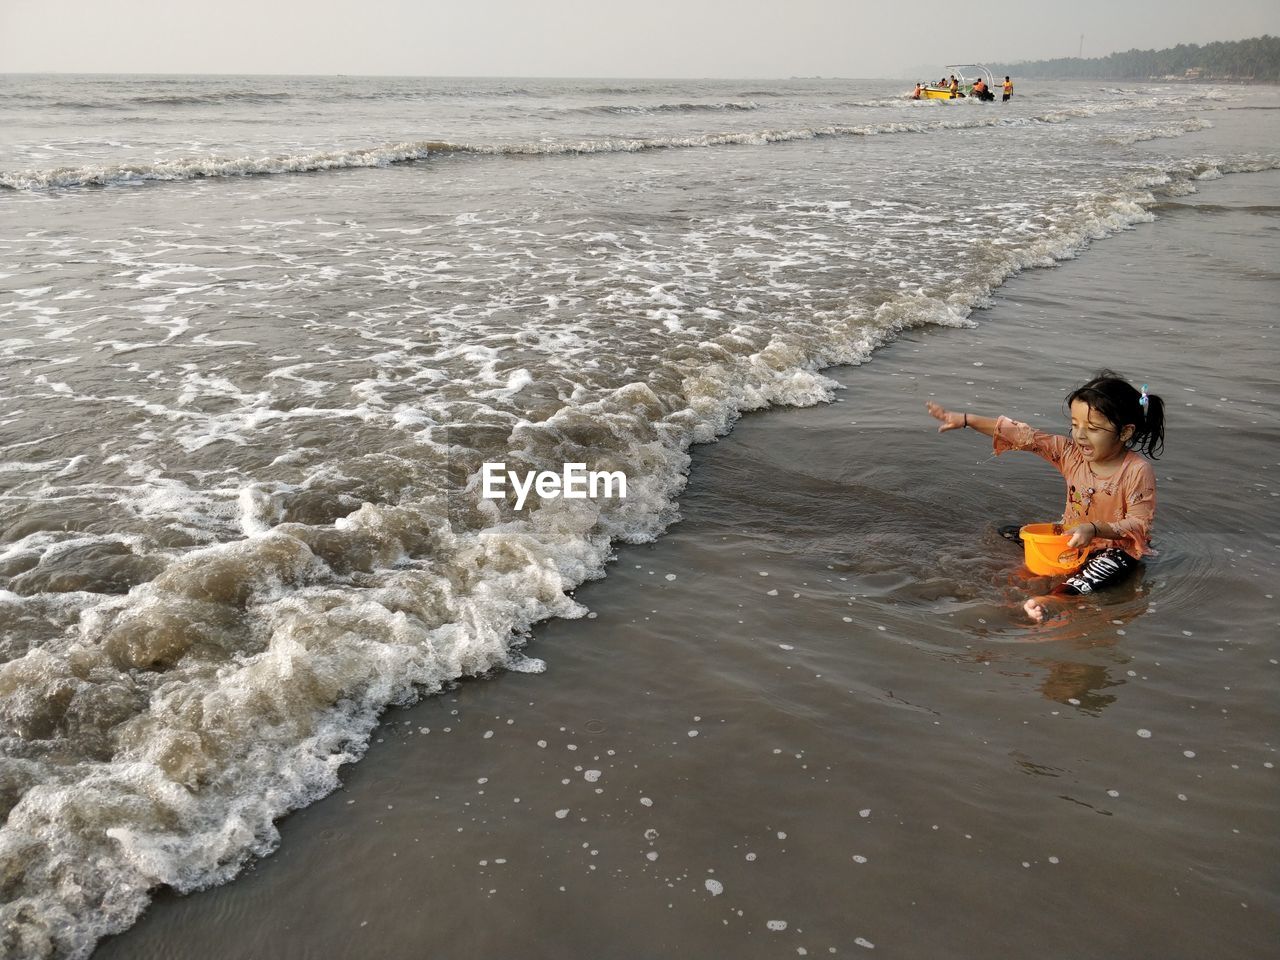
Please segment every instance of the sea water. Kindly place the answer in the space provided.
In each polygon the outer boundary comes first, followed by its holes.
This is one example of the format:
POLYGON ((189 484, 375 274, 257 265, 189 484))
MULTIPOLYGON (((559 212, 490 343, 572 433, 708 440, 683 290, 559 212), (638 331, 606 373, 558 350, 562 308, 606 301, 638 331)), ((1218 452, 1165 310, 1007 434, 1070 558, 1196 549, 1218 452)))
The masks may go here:
POLYGON ((1011 103, 907 101, 901 84, 881 81, 584 81, 367 78, 7 76, 0 111, 0 695, 5 947, 18 955, 84 955, 101 935, 128 927, 160 884, 186 891, 227 879, 277 843, 275 819, 334 790, 341 766, 362 756, 381 710, 498 668, 539 671, 541 662, 520 652, 532 623, 586 613, 569 591, 605 573, 613 543, 651 541, 676 519, 692 445, 721 438, 743 411, 832 398, 824 367, 859 362, 912 328, 964 327, 1008 276, 1074 256, 1090 243, 1148 220, 1204 180, 1280 167, 1274 144, 1273 97, 1243 88, 1174 85, 1059 87, 1021 83, 1011 103), (627 475, 626 499, 543 502, 524 510, 480 496, 482 465, 496 461, 520 470, 559 471, 569 462, 627 475))

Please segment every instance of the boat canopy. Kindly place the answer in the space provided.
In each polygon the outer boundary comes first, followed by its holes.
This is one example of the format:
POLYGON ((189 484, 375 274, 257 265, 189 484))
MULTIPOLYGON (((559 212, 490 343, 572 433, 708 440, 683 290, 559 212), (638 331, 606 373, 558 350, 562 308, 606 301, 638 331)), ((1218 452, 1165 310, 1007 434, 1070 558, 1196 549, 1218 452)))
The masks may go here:
POLYGON ((983 79, 989 88, 994 86, 994 77, 991 71, 986 65, 978 63, 970 63, 966 64, 955 64, 945 65, 948 73, 954 73, 960 83, 970 85, 979 78, 983 79))

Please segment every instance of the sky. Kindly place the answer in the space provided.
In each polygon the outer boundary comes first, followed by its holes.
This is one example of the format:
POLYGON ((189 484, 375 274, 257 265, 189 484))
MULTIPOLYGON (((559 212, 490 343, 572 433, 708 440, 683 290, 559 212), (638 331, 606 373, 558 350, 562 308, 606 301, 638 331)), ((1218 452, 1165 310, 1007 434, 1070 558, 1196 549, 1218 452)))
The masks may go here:
POLYGON ((845 0, 357 0, 60 0, 0 0, 0 72, 337 74, 364 75, 564 77, 675 77, 775 78, 797 76, 906 78, 957 62, 1005 62, 1077 55, 1096 56, 1136 47, 1146 49, 1280 33, 1280 1, 1262 0, 1001 0, 949 4, 845 0))

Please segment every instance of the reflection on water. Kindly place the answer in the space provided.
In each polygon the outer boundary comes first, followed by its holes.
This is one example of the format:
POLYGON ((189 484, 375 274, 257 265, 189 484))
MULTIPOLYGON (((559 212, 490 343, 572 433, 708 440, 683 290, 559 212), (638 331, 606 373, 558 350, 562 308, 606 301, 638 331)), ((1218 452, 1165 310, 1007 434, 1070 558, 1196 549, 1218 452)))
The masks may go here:
POLYGON ((1111 678, 1106 669, 1100 665, 1069 661, 1047 660, 1036 660, 1032 662, 1047 669, 1047 673, 1038 688, 1047 699, 1081 708, 1095 713, 1116 700, 1115 696, 1100 692, 1106 688, 1122 685, 1124 681, 1111 678))
MULTIPOLYGON (((1144 564, 1124 581, 1101 592, 1084 597, 1073 597, 1042 625, 1035 625, 1021 639, 1039 644, 1053 641, 1075 651, 1105 653, 1119 665, 1128 663, 1130 658, 1120 645, 1128 625, 1150 610, 1148 581, 1143 575, 1147 568, 1144 564)), ((1047 699, 1096 714, 1116 700, 1116 695, 1101 692, 1124 684, 1124 680, 1112 676, 1105 665, 1069 657, 1036 657, 1029 662, 1047 671, 1037 689, 1047 699)))

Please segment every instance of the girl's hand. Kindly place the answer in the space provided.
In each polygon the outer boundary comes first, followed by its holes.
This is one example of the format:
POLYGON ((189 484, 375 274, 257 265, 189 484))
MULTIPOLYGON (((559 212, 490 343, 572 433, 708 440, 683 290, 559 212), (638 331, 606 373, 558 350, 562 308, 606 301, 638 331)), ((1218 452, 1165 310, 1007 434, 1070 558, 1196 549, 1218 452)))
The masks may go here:
POLYGON ((1087 547, 1090 542, 1097 536, 1097 525, 1091 521, 1085 521, 1074 528, 1072 532, 1071 537, 1067 544, 1068 548, 1074 549, 1087 547), (1089 528, 1086 536, 1086 528, 1089 528))
POLYGON ((964 414, 949 411, 934 401, 926 401, 926 408, 929 414, 942 422, 937 432, 945 432, 949 430, 965 428, 964 414))

